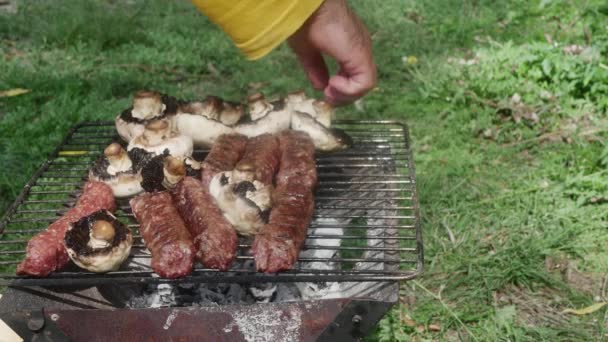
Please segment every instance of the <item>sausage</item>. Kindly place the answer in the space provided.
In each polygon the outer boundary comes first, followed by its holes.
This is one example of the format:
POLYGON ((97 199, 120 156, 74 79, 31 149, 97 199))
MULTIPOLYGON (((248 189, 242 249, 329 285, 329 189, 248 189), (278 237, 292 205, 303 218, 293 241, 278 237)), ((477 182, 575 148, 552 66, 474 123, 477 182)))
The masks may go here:
POLYGON ((316 166, 314 156, 314 145, 310 137, 305 133, 293 131, 281 132, 279 137, 281 156, 280 167, 276 179, 276 186, 272 196, 274 205, 270 213, 269 221, 255 238, 252 246, 252 250, 257 270, 262 272, 273 273, 289 269, 295 264, 305 240, 308 227, 314 211, 314 197, 313 193, 317 180, 316 166))
POLYGON ((276 185, 280 187, 293 181, 304 184, 314 190, 317 182, 317 175, 315 157, 315 147, 311 138, 304 132, 289 130, 281 133, 278 138, 280 143, 281 152, 280 169, 276 178, 276 185))
POLYGON ((158 275, 165 278, 179 278, 192 273, 195 251, 191 236, 173 203, 171 195, 166 192, 155 192, 142 194, 129 200, 131 208, 140 225, 139 229, 145 244, 152 254, 151 266, 158 275))
POLYGON ((39 277, 46 277, 52 272, 60 270, 69 263, 69 257, 63 243, 65 234, 71 224, 82 218, 102 209, 113 211, 116 207, 114 197, 111 188, 103 182, 89 181, 84 185, 82 194, 77 201, 74 207, 70 209, 60 218, 54 222, 45 230, 39 233, 30 239, 26 248, 26 258, 17 266, 17 274, 39 277))
POLYGON ((221 135, 214 144, 202 164, 202 182, 205 187, 208 187, 213 176, 219 172, 232 170, 237 163, 241 158, 245 150, 247 139, 245 136, 238 134, 230 134, 226 135, 221 135))
POLYGON ((279 142, 276 136, 269 134, 264 134, 252 138, 247 141, 245 151, 241 160, 236 165, 235 170, 237 170, 239 180, 244 180, 251 181, 256 180, 266 185, 273 183, 274 176, 278 168, 281 155, 279 147, 279 142))
POLYGON ((198 180, 192 177, 184 177, 171 192, 175 205, 194 239, 194 244, 197 251, 197 257, 205 267, 222 270, 227 270, 235 258, 238 244, 236 231, 224 216, 206 187, 198 180))
POLYGON ((273 273, 290 269, 298 259, 299 253, 305 241, 307 229, 310 223, 314 209, 314 199, 309 187, 303 184, 291 183, 276 188, 273 195, 274 206, 270 213, 269 221, 255 238, 252 246, 252 250, 257 270, 262 272, 273 273))

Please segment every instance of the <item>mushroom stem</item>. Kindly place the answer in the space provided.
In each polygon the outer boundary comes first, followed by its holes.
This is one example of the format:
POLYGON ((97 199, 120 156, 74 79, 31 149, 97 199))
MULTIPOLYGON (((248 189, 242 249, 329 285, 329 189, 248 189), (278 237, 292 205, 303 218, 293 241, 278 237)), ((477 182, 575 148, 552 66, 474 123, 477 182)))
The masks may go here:
POLYGON ((328 103, 324 101, 320 100, 316 100, 311 103, 316 113, 316 120, 320 122, 324 126, 329 128, 331 124, 332 116, 333 118, 334 111, 333 107, 328 103))
POLYGON ((264 116, 272 109, 272 105, 266 101, 264 95, 261 93, 257 93, 252 95, 248 98, 250 115, 252 120, 255 120, 264 116))
POLYGON ((110 222, 103 220, 99 220, 94 223, 92 227, 91 232, 92 236, 96 239, 103 240, 109 242, 113 240, 116 233, 114 227, 110 222))
POLYGON ((161 94, 157 92, 147 91, 140 91, 135 94, 133 102, 133 108, 131 112, 133 117, 144 120, 147 119, 152 118, 156 116, 160 116, 165 109, 166 109, 166 105, 162 103, 161 94))
POLYGON ((131 169, 132 165, 132 162, 128 156, 127 152, 125 150, 120 144, 116 143, 112 143, 104 150, 104 154, 108 161, 109 161, 109 165, 107 169, 108 174, 112 175, 116 175, 117 173, 126 171, 131 169))
POLYGON ((183 160, 181 159, 170 156, 165 158, 163 171, 164 175, 163 185, 166 188, 173 188, 179 181, 185 177, 186 173, 186 168, 183 160))
POLYGON ((291 103, 298 103, 304 101, 306 98, 305 92, 301 90, 297 91, 287 94, 287 101, 291 103))
POLYGON ((143 138, 149 145, 153 146, 161 144, 164 140, 170 137, 170 129, 168 121, 164 120, 155 120, 146 125, 145 130, 143 134, 143 138))

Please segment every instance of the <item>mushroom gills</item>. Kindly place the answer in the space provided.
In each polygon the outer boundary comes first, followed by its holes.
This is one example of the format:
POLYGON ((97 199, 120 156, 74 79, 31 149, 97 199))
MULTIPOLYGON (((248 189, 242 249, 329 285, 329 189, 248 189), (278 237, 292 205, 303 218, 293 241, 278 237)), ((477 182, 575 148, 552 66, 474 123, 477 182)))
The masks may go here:
POLYGON ((119 221, 108 211, 104 210, 100 210, 71 224, 64 238, 64 244, 71 260, 80 267, 89 271, 97 273, 103 273, 119 269, 121 265, 128 258, 133 242, 132 231, 119 221))
POLYGON ((117 143, 112 143, 104 150, 104 154, 94 162, 89 171, 89 179, 104 182, 112 188, 114 196, 120 198, 134 195, 143 191, 140 184, 141 180, 141 174, 135 169, 134 164, 130 157, 121 145, 117 143))
POLYGON ((193 164, 197 162, 189 158, 182 158, 170 156, 166 153, 165 154, 153 157, 142 168, 141 173, 142 177, 141 186, 147 192, 157 192, 172 188, 182 179, 187 175, 190 168, 195 173, 194 168, 188 166, 188 162, 193 164))
POLYGON ((227 171, 216 174, 212 179, 209 186, 210 193, 214 198, 218 206, 222 211, 226 219, 232 224, 239 234, 247 236, 254 235, 267 223, 270 210, 272 205, 271 196, 273 187, 270 185, 265 185, 257 181, 236 181, 232 175, 232 171, 227 171))

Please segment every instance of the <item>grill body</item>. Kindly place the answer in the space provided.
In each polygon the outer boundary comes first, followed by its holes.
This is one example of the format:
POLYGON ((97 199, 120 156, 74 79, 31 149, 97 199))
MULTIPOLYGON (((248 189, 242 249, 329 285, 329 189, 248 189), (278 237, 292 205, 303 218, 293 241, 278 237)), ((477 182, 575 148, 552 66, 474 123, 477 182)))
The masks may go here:
MULTIPOLYGON (((76 125, 32 177, 0 222, 0 285, 6 285, 0 304, 0 317, 23 337, 68 335, 77 339, 93 331, 100 341, 127 335, 143 339, 187 339, 203 331, 207 339, 257 339, 257 332, 280 327, 269 340, 288 340, 295 335, 301 340, 340 340, 365 336, 398 299, 398 281, 413 279, 423 270, 423 252, 414 169, 407 126, 395 121, 358 121, 341 120, 334 123, 354 139, 353 147, 345 151, 316 154, 319 182, 315 196, 315 212, 300 259, 292 270, 275 274, 256 273, 249 250, 251 240, 241 238, 237 260, 228 272, 220 272, 197 265, 191 276, 174 280, 163 279, 155 275, 149 266, 149 253, 142 242, 127 200, 120 200, 116 216, 134 231, 135 240, 130 257, 119 271, 95 275, 72 266, 41 279, 15 276, 16 265, 23 259, 27 242, 31 236, 44 229, 75 203, 91 164, 111 141, 119 141, 112 122, 87 122, 76 125), (242 285, 271 283, 324 284, 335 289, 321 298, 305 297, 297 301, 247 305, 207 305, 128 309, 104 296, 108 289, 148 285, 155 283, 237 283, 242 285), (255 317, 261 324, 257 328, 241 324, 238 317, 255 317), (42 320, 44 328, 35 330, 42 320), (294 319, 300 323, 291 326, 294 319)), ((202 160, 207 150, 195 150, 195 159, 202 160)))

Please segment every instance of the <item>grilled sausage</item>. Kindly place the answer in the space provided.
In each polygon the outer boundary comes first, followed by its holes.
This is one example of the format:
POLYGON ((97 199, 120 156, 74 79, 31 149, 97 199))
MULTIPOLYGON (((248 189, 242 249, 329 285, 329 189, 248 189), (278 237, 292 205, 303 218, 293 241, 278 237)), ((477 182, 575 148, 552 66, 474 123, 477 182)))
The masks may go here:
POLYGON ((205 159, 202 164, 202 182, 205 187, 208 188, 210 182, 214 175, 219 172, 232 170, 244 153, 247 140, 245 136, 237 134, 229 134, 227 135, 221 135, 214 144, 212 148, 205 159))
POLYGON ((306 133, 291 130, 282 132, 279 137, 281 152, 280 169, 275 180, 278 188, 291 182, 296 182, 304 184, 313 191, 317 181, 317 175, 315 157, 315 147, 311 138, 306 133))
POLYGON ((244 180, 251 181, 256 180, 266 185, 272 184, 274 176, 278 168, 281 156, 279 146, 279 142, 275 135, 268 134, 264 134, 255 137, 248 140, 246 146, 242 159, 237 163, 235 168, 238 180, 244 180))
POLYGON ((28 243, 26 250, 26 256, 23 262, 18 265, 17 270, 17 275, 27 275, 39 277, 43 277, 47 276, 52 272, 62 269, 69 261, 69 257, 63 243, 65 234, 69 227, 72 223, 99 210, 104 209, 111 211, 115 210, 115 202, 112 190, 106 183, 90 181, 85 184, 82 193, 74 207, 69 210, 59 219, 53 223, 45 230, 32 237, 28 243))
POLYGON ((314 198, 313 193, 317 178, 313 142, 307 134, 293 131, 281 132, 279 137, 281 154, 280 170, 277 175, 277 186, 273 193, 273 207, 270 213, 269 221, 255 238, 253 243, 252 250, 257 270, 268 273, 273 273, 291 268, 298 259, 299 253, 305 241, 306 233, 314 212, 314 198))
POLYGON ((314 210, 314 204, 313 195, 309 188, 302 184, 292 183, 274 189, 273 198, 274 206, 270 214, 269 223, 264 226, 259 234, 255 237, 252 250, 257 270, 268 273, 274 273, 289 269, 295 264, 306 237, 306 233, 314 210))
POLYGON ((177 278, 185 276, 191 273, 193 266, 195 251, 191 236, 172 201, 171 195, 166 192, 155 192, 142 194, 130 200, 130 205, 135 216, 140 225, 139 229, 145 244, 152 254, 151 266, 158 275, 165 278, 177 278))
POLYGON ((194 239, 194 244, 197 251, 197 257, 205 267, 223 270, 227 270, 235 258, 237 250, 237 235, 235 230, 225 217, 206 187, 198 180, 192 177, 185 177, 172 191, 173 200, 194 239))

